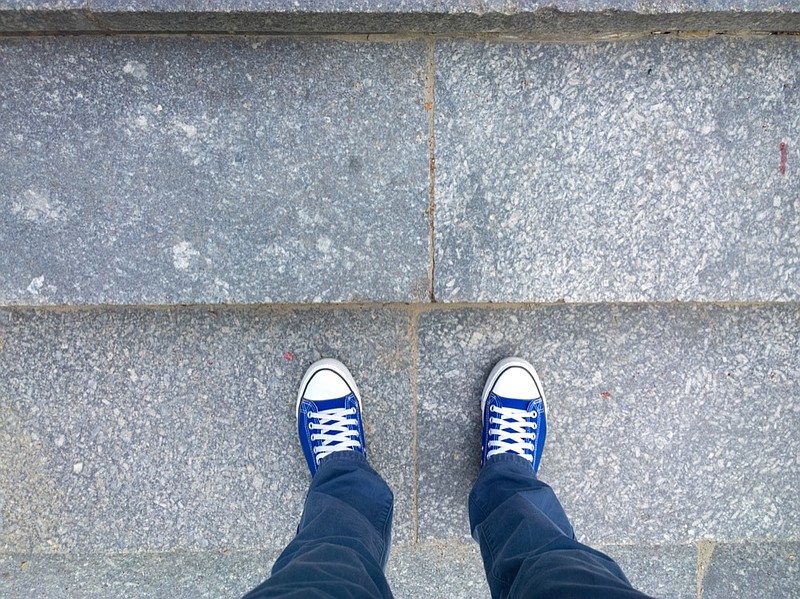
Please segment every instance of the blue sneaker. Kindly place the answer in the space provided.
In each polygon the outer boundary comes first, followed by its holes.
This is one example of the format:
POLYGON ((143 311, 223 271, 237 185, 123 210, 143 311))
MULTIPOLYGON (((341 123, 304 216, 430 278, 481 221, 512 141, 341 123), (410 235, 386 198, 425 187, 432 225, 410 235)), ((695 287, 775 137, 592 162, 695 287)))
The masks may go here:
POLYGON ((483 390, 481 407, 483 416, 482 449, 481 466, 485 465, 488 458, 498 454, 517 454, 531 462, 534 472, 538 471, 546 435, 546 404, 540 380, 532 365, 523 359, 512 357, 499 361, 490 373, 483 390))
POLYGON ((360 394, 351 373, 341 362, 331 359, 323 359, 312 364, 306 372, 301 382, 296 406, 300 441, 312 476, 316 473, 320 460, 336 451, 355 451, 365 455, 366 451, 361 416, 360 394))

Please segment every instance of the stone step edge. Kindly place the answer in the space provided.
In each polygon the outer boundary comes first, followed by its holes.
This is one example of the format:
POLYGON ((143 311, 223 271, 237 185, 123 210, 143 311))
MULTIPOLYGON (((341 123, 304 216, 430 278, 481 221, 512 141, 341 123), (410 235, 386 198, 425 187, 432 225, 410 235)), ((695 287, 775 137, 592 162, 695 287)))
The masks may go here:
POLYGON ((98 311, 121 311, 134 310, 157 311, 188 310, 229 311, 258 309, 274 311, 322 310, 343 311, 374 310, 396 310, 412 313, 423 313, 439 311, 476 310, 529 310, 560 306, 569 307, 620 306, 626 307, 635 306, 668 307, 713 306, 727 308, 766 308, 772 306, 795 306, 800 308, 800 299, 778 300, 717 300, 713 299, 695 300, 632 300, 618 299, 601 301, 508 301, 502 302, 480 301, 378 301, 307 302, 215 303, 210 302, 200 303, 54 303, 20 303, 0 301, 0 312, 24 312, 31 311, 61 313, 80 313, 98 311))
MULTIPOLYGON (((98 557, 110 558, 139 557, 143 558, 152 557, 177 556, 185 557, 243 555, 278 555, 286 546, 220 548, 192 550, 184 547, 162 550, 77 551, 18 551, 0 550, 0 559, 14 558, 27 559, 47 558, 90 559, 98 557)), ((785 537, 761 537, 728 539, 701 538, 689 541, 666 541, 662 543, 652 541, 638 542, 634 541, 605 543, 593 543, 588 539, 577 539, 593 548, 609 553, 616 549, 627 549, 644 548, 648 549, 697 548, 707 555, 718 546, 735 546, 766 545, 788 543, 800 543, 800 539, 790 535, 785 537)), ((416 550, 478 547, 477 543, 465 536, 442 539, 430 539, 408 542, 393 541, 391 550, 412 551, 416 550)))
POLYGON ((285 0, 264 0, 254 9, 247 0, 234 0, 225 4, 225 9, 163 9, 164 4, 146 0, 130 3, 119 0, 79 0, 71 2, 30 1, 23 10, 17 0, 0 0, 0 33, 191 33, 350 34, 495 34, 556 36, 693 31, 772 33, 800 32, 800 6, 787 1, 753 0, 718 0, 710 4, 703 0, 687 0, 672 10, 634 6, 625 0, 582 0, 578 2, 563 0, 531 8, 507 9, 501 0, 487 0, 481 9, 467 7, 461 2, 440 3, 432 8, 421 2, 409 3, 402 7, 379 3, 374 7, 350 0, 338 3, 336 8, 314 11, 285 0))

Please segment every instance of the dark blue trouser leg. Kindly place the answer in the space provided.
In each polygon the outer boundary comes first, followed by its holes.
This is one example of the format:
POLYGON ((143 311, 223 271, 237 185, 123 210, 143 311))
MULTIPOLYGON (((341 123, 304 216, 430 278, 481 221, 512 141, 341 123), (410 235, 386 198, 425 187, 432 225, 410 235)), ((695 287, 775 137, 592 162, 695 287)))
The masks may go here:
POLYGON ((368 465, 363 455, 350 451, 334 453, 323 459, 311 483, 297 534, 274 564, 270 578, 247 595, 243 599, 301 598, 305 599, 392 598, 384 573, 389 551, 393 508, 393 494, 381 477, 368 465))
POLYGON ((546 598, 593 599, 642 599, 648 597, 633 589, 618 565, 609 557, 576 541, 573 530, 564 511, 551 488, 536 478, 529 462, 519 456, 503 454, 491 457, 483 469, 469 497, 469 512, 472 535, 479 542, 492 598, 498 599, 542 599, 546 598))

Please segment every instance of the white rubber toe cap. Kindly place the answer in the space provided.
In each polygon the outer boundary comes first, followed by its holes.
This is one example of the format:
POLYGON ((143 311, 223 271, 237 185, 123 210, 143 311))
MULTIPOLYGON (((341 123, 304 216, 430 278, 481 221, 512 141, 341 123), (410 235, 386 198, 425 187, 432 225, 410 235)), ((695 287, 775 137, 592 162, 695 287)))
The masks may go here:
POLYGON ((503 371, 497 379, 492 389, 495 394, 509 399, 530 400, 536 399, 540 397, 540 393, 531 374, 524 368, 517 366, 511 366, 503 371))
POLYGON ((486 381, 482 395, 481 402, 482 411, 490 392, 494 392, 496 395, 510 399, 529 400, 540 398, 544 399, 541 383, 535 370, 531 364, 522 358, 510 357, 499 361, 494 367, 486 381))
POLYGON ((360 393, 353 377, 349 370, 338 360, 328 358, 317 361, 308 368, 302 380, 298 394, 296 408, 299 412, 300 403, 304 399, 315 401, 321 401, 331 399, 337 399, 345 396, 354 393, 360 405, 360 393))
POLYGON ((326 369, 324 370, 319 370, 311 377, 306 386, 303 394, 303 398, 313 401, 325 400, 343 397, 347 395, 351 392, 349 387, 345 381, 338 373, 326 369))

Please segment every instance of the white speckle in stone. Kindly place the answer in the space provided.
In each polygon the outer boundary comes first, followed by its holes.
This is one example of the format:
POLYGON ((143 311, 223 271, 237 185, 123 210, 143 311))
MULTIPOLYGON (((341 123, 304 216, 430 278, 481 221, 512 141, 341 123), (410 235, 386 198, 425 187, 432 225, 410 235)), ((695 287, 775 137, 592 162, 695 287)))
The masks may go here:
POLYGON ((44 275, 33 279, 26 290, 33 295, 38 295, 44 284, 44 275))
POLYGON ((13 203, 11 212, 17 215, 21 215, 24 219, 32 221, 53 220, 58 220, 61 216, 59 208, 55 203, 51 203, 47 193, 30 189, 25 192, 20 200, 13 203))
POLYGON ((130 368, 127 370, 129 375, 130 380, 134 383, 138 382, 138 376, 134 368, 130 368))
POLYGON ((263 489, 265 481, 263 477, 257 475, 253 477, 253 484, 254 488, 258 491, 260 491, 263 489))
POLYGON ((197 133, 197 128, 193 125, 180 122, 176 122, 175 126, 179 129, 185 134, 187 138, 193 138, 197 133))
POLYGON ((73 465, 73 473, 76 474, 80 474, 82 471, 84 466, 82 462, 78 462, 73 465))
POLYGON ((712 132, 714 129, 713 125, 707 123, 702 126, 701 130, 702 134, 706 135, 712 132))
POLYGON ((317 246, 317 250, 323 253, 328 253, 331 247, 332 242, 330 238, 324 237, 320 237, 317 241, 316 248, 317 246))
POLYGON ((54 443, 56 447, 62 447, 65 443, 65 436, 62 434, 58 434, 54 440, 54 443))
POLYGON ((554 112, 558 112, 562 104, 562 100, 558 97, 554 95, 551 95, 549 99, 549 103, 551 108, 554 112))
POLYGON ((141 129, 146 129, 148 125, 148 121, 146 117, 147 116, 140 116, 135 119, 135 125, 141 129))
POLYGON ((199 252, 192 248, 192 244, 183 240, 172 247, 173 263, 174 267, 179 270, 187 270, 189 267, 193 257, 199 256, 199 252))
POLYGON ((137 79, 142 79, 146 78, 148 74, 146 68, 145 64, 135 61, 128 61, 123 68, 124 73, 132 76, 137 79))
POLYGON ((215 278, 214 284, 220 292, 225 293, 226 295, 230 294, 230 287, 229 283, 225 281, 218 278, 215 278))

